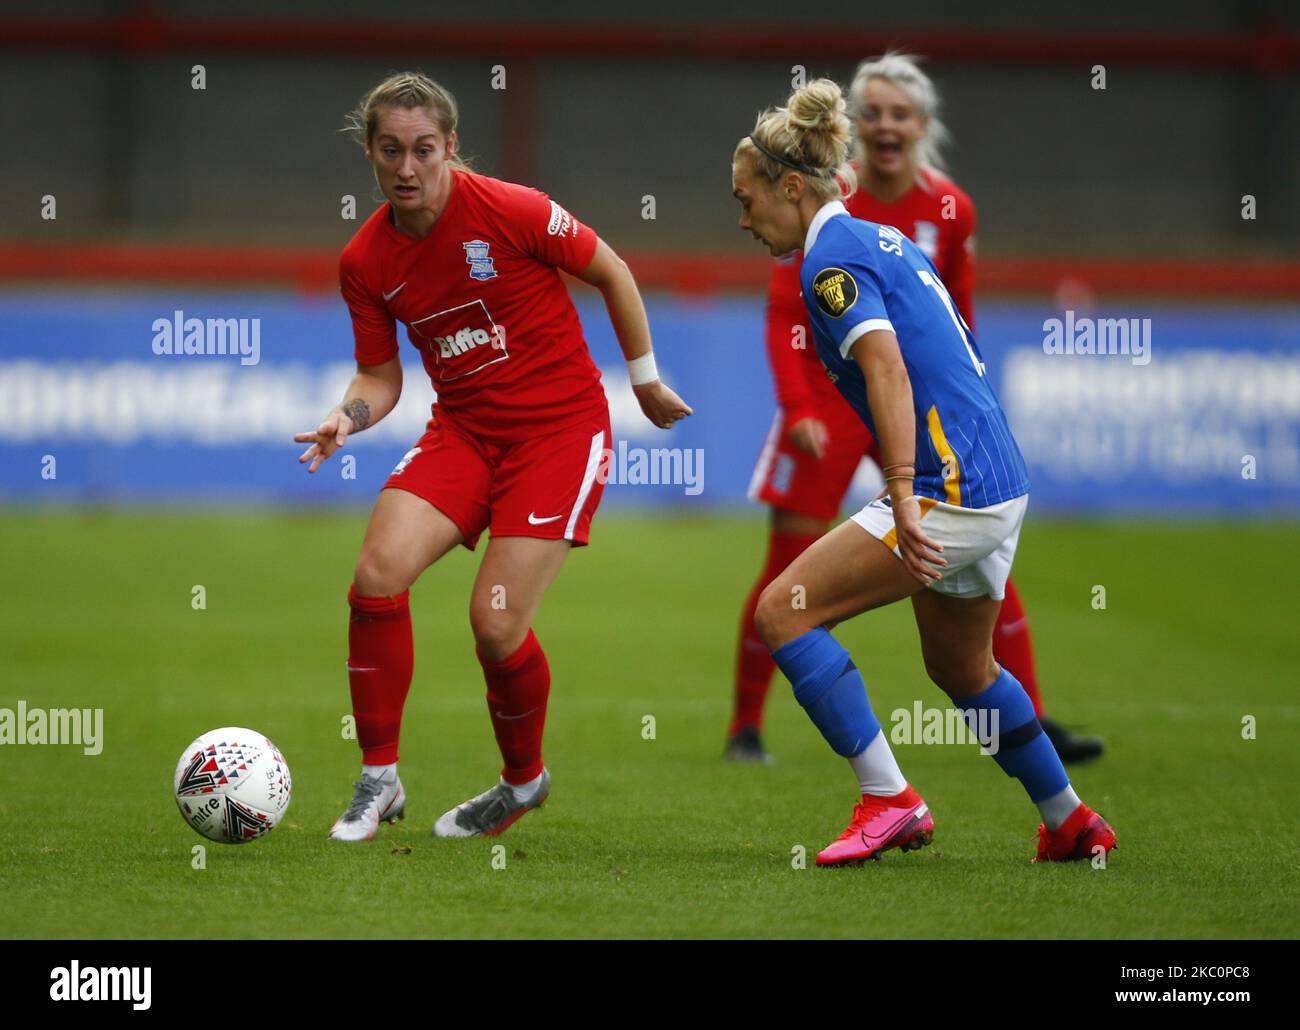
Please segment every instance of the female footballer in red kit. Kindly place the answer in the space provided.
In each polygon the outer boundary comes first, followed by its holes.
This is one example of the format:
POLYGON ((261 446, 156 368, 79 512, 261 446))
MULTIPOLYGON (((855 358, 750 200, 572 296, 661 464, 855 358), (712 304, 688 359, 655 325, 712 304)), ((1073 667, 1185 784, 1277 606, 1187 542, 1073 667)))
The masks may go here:
POLYGON ((370 91, 350 120, 386 199, 342 251, 339 280, 353 323, 357 371, 342 401, 315 429, 294 438, 310 445, 300 458, 313 473, 353 434, 372 426, 394 409, 403 381, 395 323, 403 322, 438 395, 427 430, 396 466, 375 504, 351 584, 347 669, 363 764, 351 802, 330 831, 331 840, 373 839, 380 823, 402 817, 407 799, 397 772, 399 729, 414 665, 408 590, 424 570, 460 544, 472 550, 485 529, 491 532, 470 598, 470 623, 487 687, 488 709, 504 764, 498 784, 440 816, 432 832, 452 837, 498 834, 547 798, 551 781, 540 752, 551 678, 546 656, 531 627, 538 606, 573 546, 584 546, 604 487, 601 463, 611 445, 607 401, 559 270, 576 275, 602 292, 640 407, 651 422, 665 430, 692 410, 657 377, 645 310, 630 271, 596 233, 540 191, 473 173, 457 156, 457 107, 451 94, 421 73, 393 74, 370 91))
MULTIPOLYGON (((832 525, 864 454, 881 465, 878 444, 831 383, 816 356, 800 290, 801 251, 774 261, 767 303, 767 348, 780 407, 752 479, 750 497, 771 506, 770 536, 766 561, 743 609, 735 671, 733 716, 728 733, 727 757, 742 761, 770 761, 760 735, 764 705, 775 666, 755 627, 754 612, 764 588, 832 525)), ((843 202, 854 217, 893 226, 915 242, 934 264, 967 325, 973 326, 975 208, 969 197, 938 169, 943 165, 940 149, 948 134, 937 116, 938 94, 931 80, 908 54, 888 53, 861 63, 848 92, 857 105, 858 157, 852 162, 860 187, 843 202)), ((1032 700, 1041 723, 1064 762, 1087 760, 1102 753, 1099 739, 1076 736, 1044 715, 1038 692, 1028 623, 1013 581, 1009 581, 993 640, 996 660, 1016 676, 1032 700)))

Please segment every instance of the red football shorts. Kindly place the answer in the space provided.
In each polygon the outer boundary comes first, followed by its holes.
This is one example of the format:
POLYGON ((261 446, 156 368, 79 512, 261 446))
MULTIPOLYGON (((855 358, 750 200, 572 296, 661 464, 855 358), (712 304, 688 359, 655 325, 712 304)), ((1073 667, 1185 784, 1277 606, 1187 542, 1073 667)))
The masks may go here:
POLYGON ((469 435, 444 414, 431 419, 424 434, 396 466, 383 488, 404 490, 424 499, 448 517, 462 531, 465 547, 473 550, 481 533, 489 528, 492 536, 519 536, 546 539, 565 539, 580 547, 588 544, 590 523, 603 494, 605 476, 598 474, 612 438, 607 408, 588 421, 536 438, 508 444, 493 444, 469 435))
POLYGON ((879 458, 875 440, 860 419, 846 403, 826 406, 820 417, 828 428, 829 441, 823 457, 819 459, 795 446, 788 438, 784 412, 779 408, 751 479, 748 498, 782 509, 826 520, 836 519, 862 457, 879 458))

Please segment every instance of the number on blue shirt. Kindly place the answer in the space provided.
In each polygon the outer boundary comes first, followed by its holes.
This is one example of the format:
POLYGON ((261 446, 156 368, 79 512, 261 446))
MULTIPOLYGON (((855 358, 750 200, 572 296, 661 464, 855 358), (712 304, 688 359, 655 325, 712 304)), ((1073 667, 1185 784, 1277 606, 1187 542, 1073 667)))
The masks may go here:
POLYGON ((982 377, 985 373, 985 366, 977 357, 971 345, 964 326, 946 289, 940 280, 931 275, 928 269, 916 269, 917 273, 921 281, 935 290, 947 311, 964 344, 978 375, 982 377))

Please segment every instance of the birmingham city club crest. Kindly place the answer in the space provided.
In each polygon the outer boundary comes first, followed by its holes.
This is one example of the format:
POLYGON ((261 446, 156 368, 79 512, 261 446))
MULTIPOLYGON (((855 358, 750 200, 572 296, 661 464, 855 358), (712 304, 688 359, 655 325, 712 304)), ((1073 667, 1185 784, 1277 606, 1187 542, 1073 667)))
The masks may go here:
POLYGON ((489 243, 479 240, 462 243, 466 253, 466 261, 471 266, 469 274, 470 278, 477 281, 484 281, 495 278, 498 274, 494 267, 493 260, 489 255, 489 243))

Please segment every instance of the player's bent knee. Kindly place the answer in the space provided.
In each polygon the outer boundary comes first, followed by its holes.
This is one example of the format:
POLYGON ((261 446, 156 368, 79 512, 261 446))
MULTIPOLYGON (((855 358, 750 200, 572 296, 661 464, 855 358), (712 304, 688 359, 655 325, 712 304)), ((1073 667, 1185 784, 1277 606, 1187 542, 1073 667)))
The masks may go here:
POLYGON ((779 577, 763 590, 756 607, 754 620, 757 633, 769 650, 773 651, 800 634, 800 617, 807 613, 794 608, 790 590, 779 577))
POLYGON ((503 661, 516 651, 527 636, 529 626, 511 611, 494 609, 489 606, 476 604, 471 607, 470 616, 471 627, 478 651, 489 661, 503 661))
POLYGON ((978 693, 988 685, 987 671, 984 663, 966 663, 927 659, 925 663, 927 674, 934 684, 954 699, 968 697, 978 693))
POLYGON ((358 593, 363 596, 394 596, 408 589, 417 577, 404 563, 376 550, 364 550, 358 559, 354 575, 354 582, 358 593))
POLYGON ((769 583, 762 591, 757 602, 754 614, 754 626, 759 637, 767 647, 771 649, 771 638, 777 629, 776 622, 776 614, 773 610, 773 584, 769 583))

